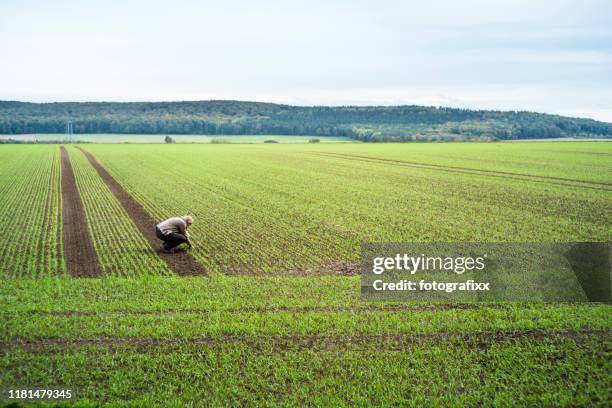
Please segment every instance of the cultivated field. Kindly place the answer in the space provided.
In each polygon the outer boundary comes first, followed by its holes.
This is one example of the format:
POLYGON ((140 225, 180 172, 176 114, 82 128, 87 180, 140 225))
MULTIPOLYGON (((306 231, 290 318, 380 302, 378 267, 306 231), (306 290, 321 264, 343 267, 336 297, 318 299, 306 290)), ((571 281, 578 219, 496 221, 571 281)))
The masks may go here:
POLYGON ((299 146, 212 146, 206 148, 183 146, 147 146, 128 148, 102 145, 86 146, 130 194, 157 220, 171 214, 194 214, 199 221, 192 227, 199 246, 193 254, 208 270, 233 274, 277 272, 282 273, 319 267, 326 270, 339 262, 358 262, 360 242, 438 242, 537 242, 608 241, 612 234, 609 223, 612 173, 612 144, 585 143, 563 144, 542 143, 517 145, 486 144, 299 146))
POLYGON ((0 251, 0 275, 4 277, 28 277, 32 278, 61 275, 65 268, 62 251, 61 224, 60 158, 57 146, 11 146, 0 147, 0 224, 2 231, 0 251))
POLYGON ((279 404, 424 405, 610 405, 612 309, 607 304, 487 304, 367 303, 360 301, 359 250, 363 242, 537 242, 610 241, 612 237, 612 143, 570 143, 343 145, 89 145, 60 147, 56 145, 0 146, 0 269, 1 329, 0 388, 73 388, 78 400, 143 405, 266 405, 279 404), (193 214, 197 222, 190 228, 197 248, 170 256, 156 252, 153 224, 172 215, 193 214))

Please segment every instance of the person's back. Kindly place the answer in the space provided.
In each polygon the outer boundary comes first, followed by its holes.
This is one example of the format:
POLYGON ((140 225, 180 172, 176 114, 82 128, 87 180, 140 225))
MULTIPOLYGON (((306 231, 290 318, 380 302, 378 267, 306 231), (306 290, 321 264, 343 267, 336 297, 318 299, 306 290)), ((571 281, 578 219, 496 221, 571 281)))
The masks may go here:
POLYGON ((173 217, 161 222, 156 227, 159 228, 163 235, 167 235, 173 233, 179 233, 185 235, 186 231, 187 224, 182 218, 178 217, 173 217))
POLYGON ((187 243, 191 248, 192 245, 189 233, 187 231, 188 226, 193 223, 193 217, 189 216, 184 216, 182 217, 173 217, 159 223, 156 227, 156 234, 158 238, 164 242, 161 249, 165 252, 171 252, 177 246, 183 243, 187 243))

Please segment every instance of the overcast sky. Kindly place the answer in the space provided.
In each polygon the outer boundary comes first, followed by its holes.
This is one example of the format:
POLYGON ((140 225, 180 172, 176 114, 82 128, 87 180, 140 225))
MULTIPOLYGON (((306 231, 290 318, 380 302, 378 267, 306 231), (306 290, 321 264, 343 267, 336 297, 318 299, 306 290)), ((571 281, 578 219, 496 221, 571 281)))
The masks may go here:
POLYGON ((265 101, 305 105, 362 105, 417 104, 475 108, 520 109, 589 117, 612 122, 612 0, 527 0, 327 1, 153 1, 60 1, 0 0, 0 99, 32 101, 139 101, 229 99, 265 101))

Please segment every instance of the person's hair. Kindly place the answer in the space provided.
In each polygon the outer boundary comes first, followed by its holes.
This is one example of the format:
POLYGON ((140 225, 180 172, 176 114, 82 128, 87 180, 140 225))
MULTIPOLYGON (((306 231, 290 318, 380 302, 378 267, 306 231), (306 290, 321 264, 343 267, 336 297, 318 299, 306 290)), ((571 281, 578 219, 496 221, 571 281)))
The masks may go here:
POLYGON ((187 215, 180 217, 188 224, 192 224, 194 220, 192 216, 188 215, 187 215))

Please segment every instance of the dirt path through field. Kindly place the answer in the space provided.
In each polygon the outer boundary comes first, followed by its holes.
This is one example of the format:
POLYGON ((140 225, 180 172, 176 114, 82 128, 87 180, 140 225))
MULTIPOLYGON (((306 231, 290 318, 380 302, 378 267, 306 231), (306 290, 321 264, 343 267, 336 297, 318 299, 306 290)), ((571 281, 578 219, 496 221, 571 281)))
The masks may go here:
POLYGON ((104 167, 97 162, 96 158, 84 149, 77 147, 87 158, 92 165, 131 218, 140 231, 147 240, 151 246, 168 265, 169 268, 175 273, 182 276, 197 275, 208 275, 202 266, 198 264, 190 253, 185 251, 172 254, 167 254, 159 251, 161 241, 156 237, 155 230, 155 226, 160 220, 156 221, 146 212, 142 206, 133 199, 107 171, 104 167))
POLYGON ((61 175, 63 238, 64 255, 68 272, 73 277, 77 278, 98 277, 103 273, 98 263, 96 254, 88 232, 86 218, 80 195, 78 191, 73 171, 68 153, 65 148, 61 145, 61 175))

